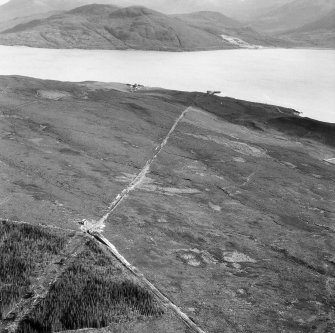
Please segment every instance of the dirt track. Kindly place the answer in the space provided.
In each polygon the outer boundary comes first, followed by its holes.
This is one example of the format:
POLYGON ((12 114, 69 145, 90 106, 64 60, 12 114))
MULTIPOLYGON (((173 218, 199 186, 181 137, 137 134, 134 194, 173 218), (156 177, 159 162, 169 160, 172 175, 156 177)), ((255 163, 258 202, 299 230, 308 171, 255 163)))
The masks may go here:
POLYGON ((106 220, 110 217, 113 212, 131 192, 137 189, 142 183, 145 179, 150 170, 151 165, 160 153, 167 143, 171 135, 180 122, 184 118, 185 114, 193 108, 187 107, 176 120, 168 133, 162 142, 154 149, 154 153, 152 157, 146 162, 144 167, 138 174, 130 183, 127 187, 122 190, 122 192, 118 194, 111 204, 109 205, 107 213, 99 220, 97 222, 85 220, 83 228, 90 231, 102 231, 105 225, 106 220))
POLYGON ((330 332, 334 331, 332 293, 335 282, 334 257, 334 166, 324 161, 335 155, 332 126, 293 116, 290 110, 258 104, 217 97, 209 97, 204 94, 167 91, 144 91, 131 94, 122 91, 86 88, 84 84, 74 84, 13 77, 1 77, 0 88, 4 91, 0 100, 0 188, 1 216, 13 220, 23 220, 35 224, 43 223, 77 231, 83 219, 98 221, 114 199, 143 169, 187 106, 194 105, 206 111, 187 113, 152 163, 143 183, 128 193, 127 199, 105 221, 104 236, 165 295, 207 332, 304 332, 316 329, 330 332), (40 89, 67 92, 65 99, 53 100, 36 94, 40 89))

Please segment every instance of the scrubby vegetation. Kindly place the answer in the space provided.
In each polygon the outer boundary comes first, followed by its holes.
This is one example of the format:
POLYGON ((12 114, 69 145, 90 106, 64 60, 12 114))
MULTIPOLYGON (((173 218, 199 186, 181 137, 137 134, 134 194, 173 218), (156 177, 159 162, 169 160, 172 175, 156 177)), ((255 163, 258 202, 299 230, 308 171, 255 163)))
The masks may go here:
POLYGON ((99 328, 106 327, 112 323, 129 321, 150 316, 160 316, 163 312, 154 299, 153 295, 125 274, 124 269, 108 256, 104 254, 94 242, 90 241, 87 248, 69 268, 51 289, 47 297, 41 301, 38 305, 22 323, 18 331, 20 333, 54 332, 66 330, 73 330, 83 328, 99 328))
POLYGON ((48 229, 44 229, 26 224, 13 224, 3 220, 0 224, 0 320, 4 317, 10 308, 28 291, 30 283, 32 277, 38 275, 37 271, 42 268, 44 263, 51 257, 59 252, 63 247, 65 242, 64 238, 55 234, 51 233, 48 229))

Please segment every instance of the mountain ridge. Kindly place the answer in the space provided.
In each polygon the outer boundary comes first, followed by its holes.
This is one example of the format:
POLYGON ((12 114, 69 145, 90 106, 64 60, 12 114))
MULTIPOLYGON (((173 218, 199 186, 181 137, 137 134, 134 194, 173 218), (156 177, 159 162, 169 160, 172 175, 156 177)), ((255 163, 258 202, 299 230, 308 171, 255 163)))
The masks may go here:
POLYGON ((307 45, 313 45, 316 47, 330 47, 335 48, 335 9, 329 13, 322 17, 322 18, 302 26, 298 28, 280 35, 281 37, 291 41, 299 41, 302 46, 307 45))
MULTIPOLYGON (((121 7, 110 5, 112 0, 98 0, 103 4, 96 4, 97 0, 57 0, 53 1, 43 0, 12 0, 0 7, 0 43, 7 45, 22 45, 34 47, 51 48, 117 49, 128 49, 178 51, 214 50, 237 48, 278 47, 316 47, 335 48, 335 31, 332 25, 334 21, 331 11, 335 9, 335 3, 330 0, 273 0, 266 3, 262 0, 248 0, 236 3, 234 8, 241 8, 241 18, 244 9, 249 8, 253 2, 256 8, 261 8, 253 19, 239 21, 220 12, 207 10, 181 14, 167 14, 142 6, 121 7), (135 15, 125 8, 147 8, 147 13, 138 9, 135 15), (104 11, 110 12, 111 8, 120 10, 108 18, 104 11), (101 21, 94 18, 101 14, 101 21), (323 25, 328 21, 328 26, 323 25)), ((165 0, 153 4, 153 8, 161 7, 166 9, 165 0)), ((217 3, 211 7, 222 11, 222 6, 217 3)), ((227 12, 233 2, 226 0, 227 12)), ((199 4, 192 9, 205 8, 199 4)), ((146 0, 141 0, 140 3, 150 3, 146 0)), ((132 4, 132 0, 124 2, 132 4)))
POLYGON ((85 0, 54 0, 50 1, 46 0, 28 0, 30 1, 22 0, 12 0, 0 6, 0 20, 5 20, 7 21, 16 18, 45 13, 50 11, 69 10, 76 7, 82 5, 85 0))
POLYGON ((254 28, 260 31, 275 33, 283 33, 290 30, 297 29, 305 25, 313 22, 321 18, 326 15, 335 8, 335 2, 331 0, 294 0, 260 15, 253 21, 250 22, 254 28))
POLYGON ((164 14, 142 6, 134 6, 122 8, 116 6, 99 4, 92 4, 79 7, 41 20, 25 23, 2 32, 0 36, 0 43, 7 45, 23 45, 35 47, 55 48, 116 49, 133 49, 179 51, 226 49, 237 48, 238 46, 222 38, 221 34, 228 34, 229 37, 244 38, 246 43, 261 43, 266 46, 271 46, 271 38, 262 37, 251 29, 243 26, 236 21, 218 13, 202 13, 179 17, 164 14), (214 22, 216 26, 214 30, 205 29, 214 22))
POLYGON ((260 33, 248 25, 242 22, 240 22, 223 14, 218 12, 206 11, 200 11, 186 14, 172 15, 175 17, 187 23, 187 24, 197 28, 200 28, 211 33, 219 35, 233 36, 239 38, 248 43, 252 45, 258 45, 273 46, 280 42, 279 40, 260 33))

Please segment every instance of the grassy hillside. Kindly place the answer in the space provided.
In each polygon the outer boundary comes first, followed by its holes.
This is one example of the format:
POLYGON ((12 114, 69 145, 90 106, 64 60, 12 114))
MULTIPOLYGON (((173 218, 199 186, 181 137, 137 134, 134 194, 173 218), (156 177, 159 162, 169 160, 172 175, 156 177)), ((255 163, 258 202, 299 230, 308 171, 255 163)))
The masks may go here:
POLYGON ((33 231, 20 236, 21 229, 12 228, 9 237, 0 227, 1 288, 8 289, 8 301, 30 309, 23 319, 16 310, 24 328, 42 325, 62 330, 92 325, 90 332, 149 333, 153 332, 184 333, 191 331, 167 312, 137 280, 133 280, 114 257, 107 256, 86 242, 88 236, 78 231, 90 227, 98 229, 117 249, 122 255, 207 333, 248 331, 252 333, 287 332, 333 332, 335 262, 334 209, 334 165, 326 161, 335 157, 335 125, 300 117, 291 109, 204 94, 145 88, 135 91, 126 85, 89 82, 75 83, 39 80, 25 77, 0 77, 0 159, 1 163, 0 192, 1 214, 3 218, 29 222, 33 231), (102 226, 99 222, 114 201, 142 171, 148 161, 152 161, 149 171, 141 182, 112 213, 102 226), (78 232, 49 228, 66 241, 58 245, 58 238, 38 231, 41 223, 78 232), (15 267, 25 267, 21 262, 30 264, 17 288, 10 285, 18 275, 15 267), (184 117, 172 131, 162 150, 152 159, 176 121, 186 109, 184 117), (19 290, 20 285, 33 286, 34 293, 19 290), (38 306, 28 308, 36 295, 40 295, 38 306), (107 320, 111 329, 92 329, 103 326, 107 320), (15 268, 14 274, 6 276, 11 267, 15 268))
POLYGON ((261 14, 248 23, 258 31, 261 31, 281 41, 282 45, 286 45, 282 41, 286 41, 288 46, 299 47, 316 47, 335 48, 335 37, 334 18, 335 2, 331 0, 293 0, 268 12, 261 14))
POLYGON ((307 31, 307 32, 328 30, 334 32, 335 30, 335 9, 330 12, 319 19, 303 26, 296 30, 296 32, 303 32, 307 31))
POLYGON ((18 25, 30 22, 34 20, 39 20, 61 13, 57 11, 50 11, 50 12, 35 14, 32 15, 19 17, 6 20, 0 20, 0 32, 10 29, 18 25))
MULTIPOLYGON (((109 0, 100 0, 108 5, 96 4, 98 0, 46 1, 11 0, 0 8, 0 45, 22 45, 47 48, 119 49, 133 49, 179 51, 242 48, 253 48, 258 45, 272 47, 334 47, 335 32, 331 27, 334 21, 331 11, 335 9, 335 3, 331 0, 278 0, 268 1, 260 0, 233 2, 229 0, 224 4, 209 5, 220 12, 201 11, 188 14, 168 15, 143 7, 136 6, 121 8, 111 5, 109 0), (225 8, 235 16, 246 19, 243 23, 222 14, 225 8), (323 28, 313 28, 313 24, 323 25, 323 28), (95 3, 79 7, 91 1, 95 3), (65 11, 74 8, 81 8, 78 10, 65 11)), ((164 1, 154 5, 155 8, 160 8, 170 13, 164 1)), ((194 6, 194 9, 207 8, 202 6, 194 6)))
POLYGON ((174 15, 172 16, 177 18, 191 25, 200 27, 210 32, 215 33, 220 30, 226 28, 232 28, 236 27, 237 28, 243 25, 238 21, 224 15, 218 12, 204 11, 198 11, 200 12, 195 12, 187 14, 182 14, 174 15))
POLYGON ((272 33, 293 30, 317 20, 328 14, 331 10, 335 9, 335 2, 331 0, 295 0, 257 17, 252 24, 258 30, 272 33))
POLYGON ((237 46, 222 38, 222 34, 234 37, 243 38, 248 42, 264 45, 272 45, 273 40, 263 36, 218 13, 201 13, 176 17, 170 16, 142 7, 119 8, 114 6, 104 5, 87 5, 62 14, 56 15, 45 19, 24 23, 2 32, 0 36, 0 43, 8 45, 24 45, 36 47, 57 48, 113 49, 169 50, 173 51, 192 50, 203 50, 236 48, 237 46))
POLYGON ((281 38, 297 43, 298 43, 302 46, 311 46, 318 47, 335 48, 335 10, 333 10, 319 19, 303 26, 299 28, 280 34, 281 38))
POLYGON ((6 3, 0 6, 0 22, 35 15, 41 15, 41 14, 53 11, 62 11, 71 9, 79 6, 84 4, 86 0, 51 0, 53 1, 45 0, 11 0, 6 3))
POLYGON ((175 15, 176 18, 178 18, 192 27, 201 29, 213 34, 218 35, 223 35, 235 37, 239 38, 250 44, 254 45, 271 46, 280 45, 281 41, 277 38, 278 39, 273 38, 268 35, 262 34, 254 30, 250 27, 238 21, 228 17, 220 13, 216 12, 208 12, 198 12, 187 14, 179 15, 175 15))

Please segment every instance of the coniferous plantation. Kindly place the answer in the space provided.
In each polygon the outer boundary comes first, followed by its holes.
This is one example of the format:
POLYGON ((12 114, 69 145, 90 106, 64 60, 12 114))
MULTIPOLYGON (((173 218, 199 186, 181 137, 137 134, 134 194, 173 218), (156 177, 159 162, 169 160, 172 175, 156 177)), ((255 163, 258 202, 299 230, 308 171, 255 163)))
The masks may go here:
POLYGON ((112 260, 106 256, 94 242, 90 240, 86 244, 87 248, 79 255, 77 259, 51 288, 46 298, 42 300, 22 322, 18 331, 19 333, 56 332, 79 329, 88 327, 93 328, 101 328, 106 327, 113 322, 120 322, 129 321, 139 318, 162 315, 163 311, 158 305, 151 294, 136 282, 126 277, 121 267, 116 267, 112 260))
POLYGON ((3 319, 11 308, 18 300, 29 292, 30 283, 31 279, 37 276, 39 272, 43 270, 49 260, 52 260, 61 250, 64 247, 65 239, 62 232, 56 232, 25 224, 14 224, 4 221, 0 223, 0 319, 3 319))
POLYGON ((144 321, 148 318, 159 318, 164 314, 164 310, 158 303, 152 293, 127 273, 124 267, 113 258, 98 244, 96 240, 86 235, 72 232, 64 232, 59 229, 2 221, 0 225, 1 242, 0 247, 0 296, 1 319, 4 324, 3 330, 7 322, 13 321, 17 323, 16 333, 45 333, 86 328, 102 328, 114 323, 124 323, 138 321, 144 321), (72 240, 76 237, 81 241, 77 244, 72 240), (21 318, 18 309, 26 314, 21 318))

